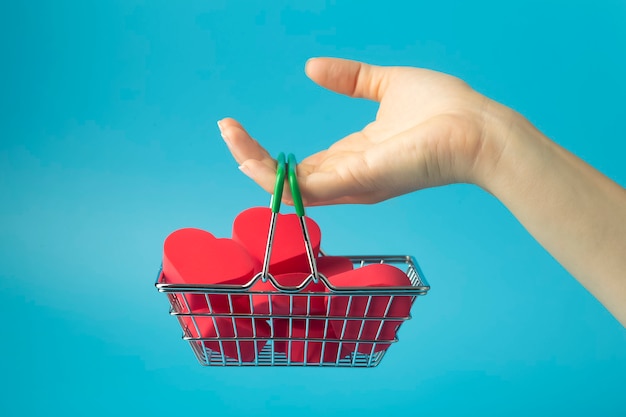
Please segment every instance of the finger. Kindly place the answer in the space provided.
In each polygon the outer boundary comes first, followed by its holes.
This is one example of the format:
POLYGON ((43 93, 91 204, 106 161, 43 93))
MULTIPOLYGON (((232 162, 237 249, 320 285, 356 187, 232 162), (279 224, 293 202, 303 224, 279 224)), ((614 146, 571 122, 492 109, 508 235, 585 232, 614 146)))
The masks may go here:
POLYGON ((362 203, 362 201, 358 201, 351 195, 346 194, 346 188, 339 177, 331 172, 319 172, 306 176, 299 176, 299 180, 303 201, 305 206, 314 206, 344 204, 355 204, 362 203))
POLYGON ((276 174, 276 162, 262 146, 247 133, 240 123, 231 118, 227 118, 218 122, 218 126, 225 142, 234 158, 239 165, 240 170, 267 191, 272 193, 276 174))
POLYGON ((276 177, 276 164, 274 160, 269 163, 264 162, 253 159, 248 159, 239 166, 240 170, 254 181, 268 193, 273 194, 276 177))
POLYGON ((383 67, 370 65, 356 61, 334 58, 313 58, 306 62, 305 71, 308 77, 318 84, 333 91, 353 97, 371 99, 369 100, 381 101, 386 88, 388 75, 391 69, 383 67))
POLYGON ((348 167, 360 164, 359 152, 343 152, 329 156, 328 150, 319 153, 306 158, 298 165, 298 179, 305 206, 357 203, 364 203, 364 201, 355 201, 355 192, 358 192, 358 185, 348 167))
POLYGON ((252 159, 268 163, 269 160, 273 160, 269 154, 257 141, 252 138, 239 122, 231 118, 226 118, 219 121, 218 124, 222 137, 229 149, 235 160, 240 164, 249 159, 252 159))

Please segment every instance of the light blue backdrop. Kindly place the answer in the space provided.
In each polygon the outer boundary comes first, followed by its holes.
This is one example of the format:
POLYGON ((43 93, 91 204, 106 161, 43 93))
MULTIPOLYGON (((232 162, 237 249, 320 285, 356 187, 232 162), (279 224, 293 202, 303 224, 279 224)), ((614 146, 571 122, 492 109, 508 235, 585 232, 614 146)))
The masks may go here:
POLYGON ((426 190, 373 206, 316 207, 308 212, 323 228, 323 247, 329 253, 415 254, 433 289, 415 304, 413 314, 380 366, 369 370, 203 368, 197 363, 174 318, 169 316, 166 298, 152 287, 165 236, 176 228, 193 225, 227 237, 235 214, 248 207, 268 204, 269 197, 238 171, 214 124, 224 116, 238 117, 271 152, 294 152, 300 159, 370 122, 377 108, 373 103, 345 98, 317 87, 304 76, 303 65, 310 56, 338 56, 376 63, 427 67, 459 76, 483 93, 522 112, 549 136, 625 186, 626 5, 625 1, 343 1, 339 2, 229 1, 59 1, 3 2, 0 8, 0 267, 1 301, 0 415, 117 415, 190 416, 373 415, 482 416, 626 415, 626 330, 524 231, 500 203, 476 187, 462 185, 426 190))

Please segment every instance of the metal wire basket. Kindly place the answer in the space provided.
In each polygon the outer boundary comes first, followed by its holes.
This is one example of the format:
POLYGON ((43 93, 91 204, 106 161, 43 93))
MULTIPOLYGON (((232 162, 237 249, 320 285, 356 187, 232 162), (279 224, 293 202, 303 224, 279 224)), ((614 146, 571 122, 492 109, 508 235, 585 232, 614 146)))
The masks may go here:
POLYGON ((170 302, 170 314, 177 317, 183 331, 183 339, 188 341, 199 362, 206 366, 297 366, 336 367, 373 367, 379 364, 390 346, 398 341, 397 333, 402 323, 411 318, 410 310, 417 297, 426 294, 430 288, 414 257, 406 255, 390 256, 346 256, 355 271, 361 268, 379 268, 372 265, 393 266, 404 274, 407 285, 371 287, 339 287, 332 284, 328 277, 318 271, 317 264, 333 258, 322 253, 316 257, 311 247, 295 173, 295 158, 290 154, 288 166, 282 153, 278 159, 277 181, 271 204, 273 215, 271 219, 262 271, 245 285, 200 285, 168 283, 162 269, 157 273, 156 288, 167 295, 170 302), (311 272, 303 277, 302 281, 292 286, 281 285, 269 272, 269 262, 285 176, 285 166, 289 173, 288 178, 302 230, 311 272), (205 308, 197 308, 199 299, 205 308))

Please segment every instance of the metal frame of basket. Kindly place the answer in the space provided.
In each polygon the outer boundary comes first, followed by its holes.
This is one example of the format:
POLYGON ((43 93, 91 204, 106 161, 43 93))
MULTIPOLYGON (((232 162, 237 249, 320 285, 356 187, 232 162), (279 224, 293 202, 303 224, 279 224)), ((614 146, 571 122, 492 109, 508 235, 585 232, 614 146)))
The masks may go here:
POLYGON ((291 154, 286 165, 284 155, 278 157, 277 181, 271 203, 272 213, 263 268, 247 285, 200 285, 167 283, 163 271, 159 269, 155 285, 159 292, 167 294, 170 304, 170 314, 177 317, 183 331, 183 339, 188 341, 199 362, 206 366, 305 366, 328 367, 374 367, 380 363, 389 347, 398 340, 397 333, 402 323, 411 318, 410 314, 400 316, 388 314, 391 305, 401 297, 412 306, 418 296, 426 295, 430 288, 414 257, 406 255, 388 256, 348 256, 355 269, 374 264, 389 264, 403 270, 411 284, 406 287, 334 287, 324 275, 318 272, 315 258, 304 219, 304 210, 297 183, 294 158, 291 154), (286 171, 294 200, 294 206, 299 217, 311 271, 310 275, 297 287, 282 287, 269 272, 269 262, 286 171), (204 296, 208 309, 199 311, 190 308, 190 297, 204 296), (266 296, 269 311, 255 311, 253 300, 266 296), (308 284, 322 281, 324 290, 314 292, 302 291, 308 284), (278 298, 289 306, 288 311, 271 311, 278 298), (338 314, 335 308, 331 313, 331 304, 339 299, 346 308, 338 314), (269 281, 273 289, 258 290, 255 283, 269 281), (370 314, 372 305, 385 306, 383 314, 370 314), (357 304, 365 308, 360 314, 351 314, 351 306, 357 304), (203 323, 215 330, 210 335, 203 331, 203 323), (221 301, 222 308, 214 308, 216 298, 221 301), (247 307, 244 314, 235 305, 247 307), (325 308, 312 309, 314 303, 325 308))

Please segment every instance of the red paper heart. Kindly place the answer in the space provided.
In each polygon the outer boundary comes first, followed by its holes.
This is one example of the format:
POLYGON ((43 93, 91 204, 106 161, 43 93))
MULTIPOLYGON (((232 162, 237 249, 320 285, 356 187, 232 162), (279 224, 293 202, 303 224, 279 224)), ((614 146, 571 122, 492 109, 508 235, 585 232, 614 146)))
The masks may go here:
MULTIPOLYGON (((403 318, 409 316, 412 301, 410 296, 394 296, 392 300, 390 296, 372 296, 368 307, 368 296, 354 296, 349 304, 349 296, 342 296, 335 294, 328 298, 330 304, 329 311, 331 317, 341 317, 362 318, 366 317, 403 318)), ((336 287, 384 287, 411 286, 410 280, 403 271, 391 265, 383 264, 373 264, 340 274, 328 277, 331 284, 336 287)), ((363 340, 390 341, 394 339, 398 328, 404 320, 354 320, 332 319, 331 324, 337 336, 342 339, 363 340)), ((374 347, 374 343, 359 343, 357 348, 355 343, 342 343, 342 355, 356 351, 368 354, 379 351, 387 349, 391 344, 377 342, 374 347)))
MULTIPOLYGON (((249 282, 256 273, 254 260, 241 245, 230 239, 219 239, 206 231, 193 228, 183 228, 175 231, 168 236, 164 242, 163 265, 162 266, 165 282, 175 284, 203 284, 207 285, 220 284, 243 285, 249 282)), ((185 297, 191 310, 194 311, 211 307, 214 312, 231 312, 231 304, 246 303, 248 296, 232 296, 230 302, 227 295, 209 295, 185 293, 185 297)), ((183 300, 181 304, 184 312, 188 312, 183 300)))
POLYGON ((352 270, 354 267, 352 262, 349 258, 345 257, 335 256, 319 256, 316 261, 318 272, 322 274, 327 277, 336 275, 345 272, 352 270))
MULTIPOLYGON (((294 214, 278 214, 277 218, 269 269, 272 275, 297 272, 306 272, 310 271, 302 230, 298 216, 294 214)), ((245 247, 248 251, 257 261, 257 265, 262 264, 265 254, 272 211, 268 208, 262 207, 254 207, 241 212, 236 218, 233 225, 233 239, 245 247)), ((315 257, 319 252, 321 234, 320 227, 311 219, 305 216, 305 221, 315 257)))
POLYGON ((248 338, 255 337, 259 339, 255 341, 250 340, 224 341, 211 340, 201 342, 209 349, 216 352, 221 352, 227 357, 245 362, 251 362, 263 348, 271 335, 271 330, 269 325, 264 319, 238 318, 234 320, 235 325, 233 328, 233 320, 228 317, 217 317, 195 316, 195 326, 191 316, 180 316, 182 325, 186 335, 191 337, 210 338, 248 338))
MULTIPOLYGON (((291 362, 304 362, 313 364, 323 362, 336 362, 339 349, 339 342, 305 341, 296 340, 288 341, 280 340, 274 342, 276 352, 284 353, 291 362)), ((273 319, 272 324, 274 331, 274 336, 278 338, 301 338, 324 339, 335 339, 335 335, 331 326, 325 323, 323 319, 319 320, 309 319, 307 328, 307 320, 301 319, 292 319, 290 324, 290 319, 273 319)))

